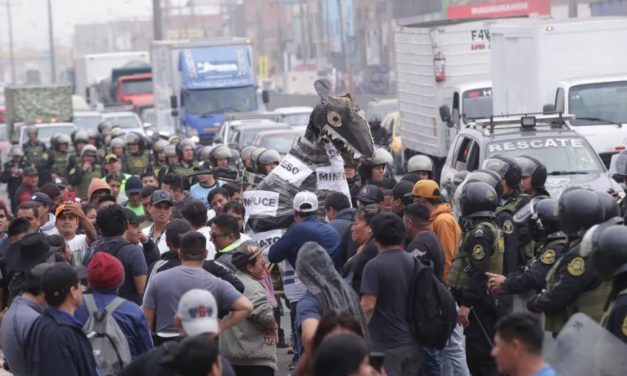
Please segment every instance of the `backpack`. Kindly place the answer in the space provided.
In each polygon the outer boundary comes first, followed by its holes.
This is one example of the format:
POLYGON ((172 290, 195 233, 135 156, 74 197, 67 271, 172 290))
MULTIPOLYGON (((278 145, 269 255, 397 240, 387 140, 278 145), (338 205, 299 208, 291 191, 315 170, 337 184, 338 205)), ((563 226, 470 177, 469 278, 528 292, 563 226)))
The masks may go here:
POLYGON ((118 296, 101 311, 99 311, 95 302, 93 295, 85 294, 84 300, 89 313, 89 316, 83 327, 83 331, 91 344, 94 356, 97 364, 101 371, 101 376, 115 375, 119 374, 125 366, 131 363, 131 355, 127 339, 124 333, 113 316, 113 312, 122 304, 126 301, 118 296))
POLYGON ((411 331, 418 343, 432 348, 443 349, 448 341, 457 323, 457 310, 455 300, 448 289, 435 275, 430 267, 425 265, 419 260, 414 257, 415 266, 411 281, 408 310, 409 318, 408 323, 411 331))

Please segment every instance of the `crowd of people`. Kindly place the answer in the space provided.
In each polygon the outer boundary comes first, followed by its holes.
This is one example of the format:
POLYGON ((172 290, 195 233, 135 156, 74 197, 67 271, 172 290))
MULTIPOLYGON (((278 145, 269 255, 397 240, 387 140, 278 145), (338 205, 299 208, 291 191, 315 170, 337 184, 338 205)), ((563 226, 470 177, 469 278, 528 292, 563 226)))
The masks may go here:
MULTIPOLYGON (((542 162, 527 156, 490 156, 479 170, 461 174, 456 190, 446 198, 435 179, 433 162, 423 155, 410 158, 406 174, 397 182, 387 167, 392 156, 382 147, 360 164, 344 166, 351 193, 329 192, 322 203, 315 192, 301 191, 292 199, 293 223, 272 246, 256 244, 246 229, 247 212, 240 199, 243 187, 225 180, 216 169, 233 169, 261 175, 270 174, 280 161, 274 154, 249 145, 237 152, 224 145, 198 148, 191 140, 174 138, 154 142, 134 133, 124 135, 106 121, 96 131, 54 136, 49 149, 37 139, 36 128, 29 128, 26 144, 12 147, 0 179, 6 184, 11 205, 0 205, 0 263, 3 315, 0 337, 5 369, 17 375, 274 375, 278 370, 278 353, 293 353, 289 371, 293 375, 527 375, 548 376, 558 374, 541 356, 545 331, 557 335, 572 314, 582 311, 627 344, 627 228, 623 226, 618 194, 569 187, 556 200, 543 188, 548 175, 542 162), (457 314, 442 346, 424 343, 409 314, 416 290, 416 267, 429 267, 434 279, 455 302, 457 314), (291 328, 282 327, 280 318, 288 313, 291 328)), ((627 180, 627 163, 623 163, 616 176, 627 180)), ((618 157, 627 162, 627 152, 618 157)))

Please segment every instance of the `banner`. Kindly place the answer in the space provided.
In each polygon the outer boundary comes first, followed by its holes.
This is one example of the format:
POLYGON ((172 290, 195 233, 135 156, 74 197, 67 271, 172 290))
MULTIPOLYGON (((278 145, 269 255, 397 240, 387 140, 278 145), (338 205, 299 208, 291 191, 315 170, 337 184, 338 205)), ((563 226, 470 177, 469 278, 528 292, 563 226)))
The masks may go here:
POLYGON ((472 4, 457 6, 451 6, 447 7, 447 15, 448 19, 489 18, 499 18, 521 16, 534 14, 535 15, 547 16, 551 14, 551 0, 520 0, 518 1, 512 1, 492 2, 476 4, 472 4))

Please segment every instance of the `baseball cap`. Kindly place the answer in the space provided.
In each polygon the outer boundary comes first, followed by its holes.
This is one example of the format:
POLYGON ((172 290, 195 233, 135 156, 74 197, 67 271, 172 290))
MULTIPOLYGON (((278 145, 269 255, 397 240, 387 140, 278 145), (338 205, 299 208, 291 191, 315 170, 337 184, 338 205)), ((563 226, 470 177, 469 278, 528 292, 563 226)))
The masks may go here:
POLYGON ((26 176, 34 176, 38 175, 38 172, 36 168, 31 166, 28 166, 23 169, 23 175, 26 176))
POLYGON ((255 259, 258 255, 262 253, 262 249, 255 244, 254 242, 250 241, 244 241, 232 254, 231 262, 238 270, 244 270, 249 261, 255 259))
POLYGON ((145 219, 144 216, 139 216, 133 211, 127 208, 124 208, 124 211, 129 224, 138 224, 142 223, 145 219))
POLYGON ((62 204, 57 207, 55 211, 55 217, 60 217, 60 215, 66 210, 65 205, 62 204))
POLYGON ((303 192, 298 192, 294 198, 293 203, 293 209, 298 212, 308 213, 309 212, 316 212, 318 209, 318 200, 316 195, 312 192, 306 191, 301 191, 303 192))
POLYGON ((77 285, 80 280, 86 278, 86 268, 74 268, 68 264, 63 262, 58 263, 55 263, 44 272, 42 280, 43 291, 45 295, 54 296, 66 295, 72 286, 77 285))
POLYGON ((440 192, 438 184, 432 180, 420 180, 415 184, 411 193, 412 196, 425 197, 423 198, 435 199, 440 198, 440 192))
POLYGON ((142 182, 140 178, 136 176, 131 176, 126 180, 125 187, 125 193, 128 194, 137 194, 141 193, 143 186, 142 182))
POLYGON ((151 199, 151 205, 157 205, 157 204, 165 202, 170 204, 173 205, 172 197, 171 197, 170 193, 167 192, 163 190, 157 190, 152 194, 151 199))
POLYGON ((42 192, 35 192, 31 198, 32 201, 35 201, 47 206, 48 206, 52 205, 52 201, 48 195, 42 192))
POLYGON ((357 195, 356 199, 361 202, 367 204, 376 204, 380 203, 384 201, 384 195, 383 190, 378 186, 370 184, 363 186, 357 195))
POLYGON ((199 289, 191 289, 184 294, 179 301, 177 309, 177 315, 181 321, 183 328, 189 337, 202 334, 219 332, 217 303, 212 293, 207 290, 199 289))
POLYGON ((118 157, 114 154, 109 154, 105 156, 105 163, 109 163, 118 161, 118 157))

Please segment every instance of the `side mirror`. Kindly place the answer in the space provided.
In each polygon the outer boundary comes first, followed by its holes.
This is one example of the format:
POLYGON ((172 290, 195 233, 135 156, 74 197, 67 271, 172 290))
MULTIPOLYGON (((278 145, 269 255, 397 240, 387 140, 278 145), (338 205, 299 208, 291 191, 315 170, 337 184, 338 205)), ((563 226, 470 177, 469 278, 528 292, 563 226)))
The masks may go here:
POLYGON ((556 113, 556 108, 554 104, 545 104, 543 107, 543 114, 551 114, 556 113))
MULTIPOLYGON (((176 95, 171 95, 170 98, 170 106, 172 110, 174 110, 178 108, 178 104, 177 97, 176 95)), ((175 116, 174 114, 173 116, 175 116)))
POLYGON ((268 90, 263 90, 262 93, 262 100, 264 104, 268 104, 270 101, 270 94, 268 90))
POLYGON ((451 113, 450 109, 448 105, 443 105, 439 107, 439 111, 441 120, 446 123, 447 127, 453 127, 453 123, 451 119, 451 113))

